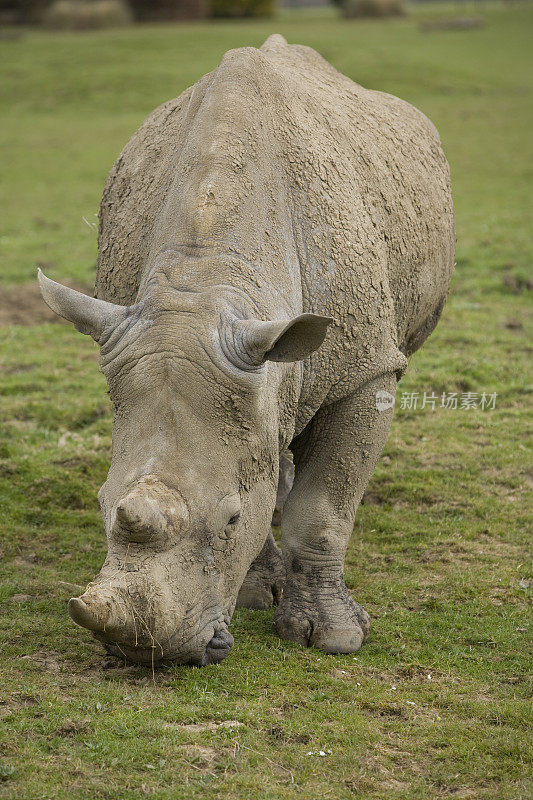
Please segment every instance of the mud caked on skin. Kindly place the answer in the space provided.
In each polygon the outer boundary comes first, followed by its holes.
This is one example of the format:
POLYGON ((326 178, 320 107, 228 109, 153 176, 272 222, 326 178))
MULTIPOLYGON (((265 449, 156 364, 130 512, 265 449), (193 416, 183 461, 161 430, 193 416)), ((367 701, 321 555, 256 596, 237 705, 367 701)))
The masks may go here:
POLYGON ((291 45, 275 34, 262 47, 229 51, 215 70, 149 116, 121 153, 107 181, 101 205, 96 297, 90 298, 39 275, 46 304, 100 344, 102 368, 115 409, 111 468, 99 495, 109 552, 98 577, 68 607, 74 622, 93 631, 111 652, 144 663, 171 661, 201 665, 222 661, 234 643, 228 628, 236 604, 262 609, 276 602, 276 626, 279 636, 335 654, 356 651, 370 632, 369 615, 350 597, 343 580, 344 558, 357 507, 385 443, 392 418, 395 389, 410 354, 420 347, 439 320, 452 272, 455 239, 449 173, 436 130, 421 112, 393 96, 364 89, 339 73, 310 48, 291 45), (274 507, 282 526, 282 556, 269 532, 274 507))

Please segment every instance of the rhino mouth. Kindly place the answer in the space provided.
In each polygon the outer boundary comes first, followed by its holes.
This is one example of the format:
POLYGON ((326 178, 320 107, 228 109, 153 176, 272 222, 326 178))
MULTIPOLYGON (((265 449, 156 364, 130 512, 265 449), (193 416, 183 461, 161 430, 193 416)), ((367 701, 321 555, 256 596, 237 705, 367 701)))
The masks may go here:
POLYGON ((216 632, 207 645, 202 659, 201 666, 218 663, 226 658, 234 642, 233 637, 227 629, 222 628, 216 632))
POLYGON ((201 654, 191 654, 186 656, 173 653, 171 649, 166 653, 158 644, 150 647, 129 646, 122 643, 112 642, 103 639, 102 635, 94 634, 96 639, 102 643, 108 653, 124 660, 145 666, 152 667, 156 666, 161 667, 181 664, 190 666, 201 667, 219 663, 227 657, 234 642, 233 635, 226 629, 222 628, 214 632, 201 654))

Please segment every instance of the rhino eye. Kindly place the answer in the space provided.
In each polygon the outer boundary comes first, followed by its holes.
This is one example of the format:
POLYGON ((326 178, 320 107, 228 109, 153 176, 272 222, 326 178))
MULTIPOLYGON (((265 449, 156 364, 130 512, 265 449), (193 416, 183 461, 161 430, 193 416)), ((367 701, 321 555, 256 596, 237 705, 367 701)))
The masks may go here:
POLYGON ((228 522, 228 525, 231 526, 237 523, 240 517, 240 512, 238 512, 231 517, 228 522))

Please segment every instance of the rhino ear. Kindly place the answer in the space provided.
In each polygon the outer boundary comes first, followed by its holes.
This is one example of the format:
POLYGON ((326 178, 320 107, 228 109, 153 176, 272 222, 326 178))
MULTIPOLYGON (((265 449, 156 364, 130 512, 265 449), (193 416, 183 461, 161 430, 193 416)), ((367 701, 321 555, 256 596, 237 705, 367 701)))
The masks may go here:
POLYGON ((334 320, 329 317, 306 313, 289 320, 281 320, 264 322, 256 320, 239 320, 233 324, 233 341, 239 360, 254 368, 268 360, 273 361, 293 362, 304 359, 319 347, 323 343, 328 327, 334 320))
POLYGON ((98 342, 106 326, 118 324, 125 316, 126 308, 91 297, 56 282, 46 277, 39 268, 38 273, 38 280, 43 300, 55 313, 74 324, 77 330, 90 336, 98 342))

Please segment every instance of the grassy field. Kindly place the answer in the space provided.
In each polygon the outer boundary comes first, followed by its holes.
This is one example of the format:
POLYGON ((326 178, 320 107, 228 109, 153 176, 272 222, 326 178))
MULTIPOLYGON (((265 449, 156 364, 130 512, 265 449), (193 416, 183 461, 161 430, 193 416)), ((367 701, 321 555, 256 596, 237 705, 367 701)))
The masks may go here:
POLYGON ((152 27, 77 35, 30 32, 2 37, 0 142, 3 154, 1 268, 3 319, 27 323, 0 327, 0 556, 0 797, 26 800, 71 798, 221 800, 484 798, 524 800, 532 794, 527 728, 529 710, 527 597, 531 572, 527 551, 533 479, 525 436, 530 403, 531 279, 530 197, 532 108, 531 5, 468 5, 486 24, 470 31, 421 30, 420 21, 466 13, 457 5, 422 7, 403 20, 347 24, 326 11, 287 14, 274 21, 152 27), (93 343, 66 325, 36 324, 46 318, 35 295, 35 264, 42 263, 51 277, 75 284, 92 284, 97 240, 91 226, 108 169, 127 139, 151 109, 197 80, 232 46, 259 45, 273 30, 317 49, 335 66, 364 85, 397 94, 419 106, 438 126, 452 168, 458 229, 457 269, 441 325, 412 363, 399 389, 397 414, 389 442, 358 515, 347 564, 346 583, 373 616, 373 639, 355 656, 328 656, 281 642, 274 636, 271 612, 237 611, 231 626, 237 643, 225 663, 200 670, 180 667, 155 674, 108 659, 86 631, 74 628, 65 611, 69 593, 58 581, 86 584, 98 570, 106 553, 95 493, 105 478, 109 457, 111 413, 93 343), (401 393, 497 393, 495 409, 402 408, 401 393))

